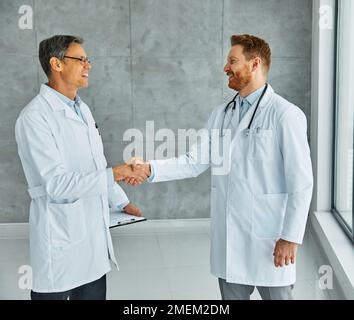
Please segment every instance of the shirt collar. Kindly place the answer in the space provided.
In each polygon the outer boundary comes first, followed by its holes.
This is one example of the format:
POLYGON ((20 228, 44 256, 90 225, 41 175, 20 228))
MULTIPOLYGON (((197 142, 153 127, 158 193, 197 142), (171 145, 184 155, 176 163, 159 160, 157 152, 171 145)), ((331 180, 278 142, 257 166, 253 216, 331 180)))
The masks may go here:
POLYGON ((73 108, 75 104, 78 106, 80 106, 81 102, 81 100, 79 96, 77 94, 74 100, 69 99, 69 98, 56 90, 52 88, 46 84, 47 88, 57 96, 63 103, 73 108))
POLYGON ((258 100, 262 93, 265 87, 265 85, 250 94, 244 98, 243 99, 240 95, 240 101, 246 100, 251 106, 258 100))

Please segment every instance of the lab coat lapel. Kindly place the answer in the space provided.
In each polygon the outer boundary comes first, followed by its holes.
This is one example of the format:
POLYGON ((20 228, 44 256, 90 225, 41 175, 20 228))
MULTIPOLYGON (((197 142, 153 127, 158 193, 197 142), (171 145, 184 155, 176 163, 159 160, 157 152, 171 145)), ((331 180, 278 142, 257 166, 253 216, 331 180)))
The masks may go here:
POLYGON ((254 119, 254 123, 256 123, 257 119, 262 116, 262 113, 264 113, 264 109, 270 106, 272 103, 274 96, 274 91, 272 87, 268 84, 268 88, 266 93, 263 98, 261 104, 260 102, 259 110, 256 114, 254 119))
MULTIPOLYGON (((252 105, 248 111, 244 116, 238 126, 235 134, 232 140, 231 146, 233 146, 235 142, 238 138, 239 139, 241 134, 247 129, 252 118, 254 111, 255 111, 258 100, 256 100, 256 102, 252 105)), ((268 88, 260 104, 254 119, 254 122, 257 117, 259 117, 265 107, 266 107, 270 104, 274 91, 270 85, 268 85, 268 88)), ((236 109, 237 115, 239 115, 239 107, 238 105, 236 109)))
POLYGON ((97 129, 95 126, 95 121, 87 105, 83 102, 81 102, 81 111, 83 116, 87 123, 88 133, 90 143, 92 152, 93 152, 94 160, 97 168, 100 169, 102 166, 100 162, 98 143, 102 143, 96 139, 101 139, 97 134, 97 129))
POLYGON ((68 118, 75 121, 79 122, 84 125, 85 125, 85 124, 81 118, 68 106, 66 106, 65 110, 64 108, 65 116, 68 118))
POLYGON ((233 125, 236 123, 237 125, 239 121, 239 108, 238 103, 236 103, 236 107, 234 111, 231 110, 233 109, 228 110, 228 111, 225 117, 225 124, 224 122, 225 129, 231 129, 232 131, 232 136, 234 136, 237 129, 237 126, 233 125))
POLYGON ((86 121, 88 127, 90 138, 90 140, 92 140, 92 136, 95 130, 97 130, 95 126, 95 122, 89 109, 87 105, 83 102, 81 102, 81 106, 80 109, 83 116, 86 121))
POLYGON ((55 111, 59 111, 63 110, 66 117, 72 120, 79 122, 84 125, 86 125, 85 124, 71 108, 63 103, 52 91, 51 92, 47 86, 48 85, 42 84, 40 89, 40 93, 43 97, 48 103, 54 112, 55 111))

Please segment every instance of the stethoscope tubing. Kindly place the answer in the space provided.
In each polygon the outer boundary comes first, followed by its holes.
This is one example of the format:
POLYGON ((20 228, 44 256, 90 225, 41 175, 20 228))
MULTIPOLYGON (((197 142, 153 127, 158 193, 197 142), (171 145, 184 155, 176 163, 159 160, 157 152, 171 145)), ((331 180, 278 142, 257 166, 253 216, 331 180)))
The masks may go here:
MULTIPOLYGON (((266 85, 258 101, 255 109, 253 113, 252 117, 246 130, 249 132, 253 123, 255 116, 258 110, 260 104, 268 88, 268 83, 266 83, 266 85)), ((225 108, 223 117, 223 121, 222 121, 220 137, 224 137, 225 136, 224 131, 224 126, 227 113, 230 107, 236 100, 239 95, 239 93, 237 93, 237 94, 228 104, 225 108)), ((233 112, 236 106, 236 105, 233 108, 233 112)))

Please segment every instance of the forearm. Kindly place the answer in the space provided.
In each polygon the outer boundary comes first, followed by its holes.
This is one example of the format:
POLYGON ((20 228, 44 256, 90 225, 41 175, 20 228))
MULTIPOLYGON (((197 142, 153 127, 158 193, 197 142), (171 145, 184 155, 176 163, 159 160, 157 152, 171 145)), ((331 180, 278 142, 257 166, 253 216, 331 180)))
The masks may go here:
POLYGON ((96 196, 102 194, 107 193, 107 179, 106 170, 104 169, 88 173, 84 173, 70 172, 55 175, 48 179, 44 178, 44 186, 47 194, 51 199, 56 201, 65 200, 96 196))
POLYGON ((209 164, 200 164, 183 162, 180 158, 173 158, 175 159, 161 160, 154 160, 150 161, 151 171, 153 176, 150 182, 160 182, 176 180, 180 180, 189 178, 193 178, 198 176, 209 168, 209 164))
POLYGON ((108 190, 108 198, 110 206, 113 210, 120 210, 124 208, 129 202, 129 200, 126 194, 122 188, 116 183, 114 183, 108 190))
POLYGON ((293 194, 289 194, 286 211, 284 219, 283 229, 281 235, 281 239, 285 240, 299 244, 302 244, 306 226, 312 194, 312 185, 310 185, 302 190, 293 194))

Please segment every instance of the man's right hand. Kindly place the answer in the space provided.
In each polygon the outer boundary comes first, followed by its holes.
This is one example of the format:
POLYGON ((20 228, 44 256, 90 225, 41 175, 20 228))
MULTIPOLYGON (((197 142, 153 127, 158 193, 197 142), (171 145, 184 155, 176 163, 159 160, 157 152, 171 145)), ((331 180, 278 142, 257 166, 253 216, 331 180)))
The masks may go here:
MULTIPOLYGON (((150 177, 151 173, 151 169, 150 164, 148 161, 146 163, 142 158, 138 157, 134 157, 130 159, 129 159, 127 163, 127 164, 131 165, 134 172, 138 172, 142 170, 144 170, 143 171, 147 177, 147 178, 150 177)), ((137 180, 136 182, 134 178, 129 178, 129 177, 123 180, 129 185, 136 186, 137 184, 137 180)))
POLYGON ((148 177, 146 171, 143 167, 139 166, 135 167, 134 166, 133 164, 127 164, 129 163, 125 164, 124 164, 116 166, 112 168, 115 182, 116 181, 120 181, 124 180, 125 182, 129 181, 133 182, 129 184, 135 185, 138 185, 144 182, 148 177))

